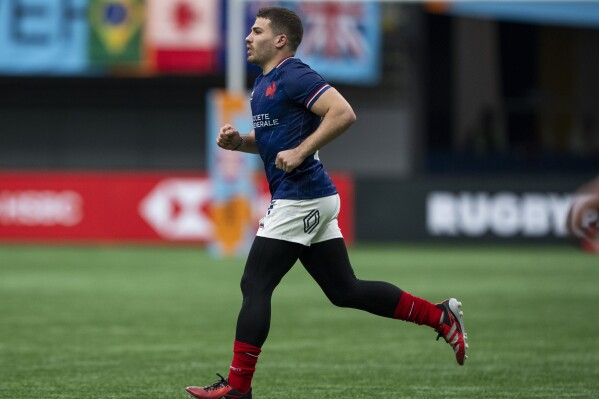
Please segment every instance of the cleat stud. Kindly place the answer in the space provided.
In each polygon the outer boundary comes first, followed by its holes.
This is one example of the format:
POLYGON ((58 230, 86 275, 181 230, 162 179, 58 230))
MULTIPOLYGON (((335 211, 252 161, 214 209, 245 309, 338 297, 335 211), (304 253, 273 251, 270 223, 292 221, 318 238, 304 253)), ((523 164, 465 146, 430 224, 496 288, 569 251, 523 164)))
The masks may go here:
POLYGON ((469 344, 467 343, 465 343, 465 348, 468 349, 469 348, 469 344))
POLYGON ((460 310, 459 315, 459 316, 463 316, 463 311, 460 310))

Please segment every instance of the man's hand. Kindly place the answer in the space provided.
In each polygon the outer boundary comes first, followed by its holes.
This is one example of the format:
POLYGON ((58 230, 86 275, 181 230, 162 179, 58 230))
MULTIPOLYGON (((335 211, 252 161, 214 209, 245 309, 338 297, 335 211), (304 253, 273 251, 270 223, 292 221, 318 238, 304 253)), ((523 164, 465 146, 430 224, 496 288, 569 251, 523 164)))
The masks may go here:
POLYGON ((219 134, 215 143, 220 147, 227 150, 232 150, 237 149, 241 141, 241 135, 233 126, 229 124, 225 124, 220 130, 219 134))
POLYGON ((276 157, 275 166, 279 169, 283 170, 287 173, 291 172, 303 163, 305 156, 303 156, 297 148, 292 149, 279 152, 276 157))
POLYGON ((599 238, 599 177, 585 185, 576 192, 571 203, 567 218, 567 227, 571 235, 583 238, 591 239, 595 239, 599 238))
POLYGON ((570 209, 567 216, 567 225, 568 229, 571 234, 580 238, 594 239, 599 238, 599 194, 597 193, 588 192, 586 193, 578 194, 574 196, 570 209))

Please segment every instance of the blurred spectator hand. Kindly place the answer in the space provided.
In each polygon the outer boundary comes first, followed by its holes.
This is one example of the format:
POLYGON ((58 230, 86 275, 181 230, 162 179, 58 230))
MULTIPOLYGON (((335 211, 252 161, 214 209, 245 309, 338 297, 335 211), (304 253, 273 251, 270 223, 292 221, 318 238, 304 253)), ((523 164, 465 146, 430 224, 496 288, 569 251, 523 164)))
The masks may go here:
POLYGON ((599 238, 599 177, 580 188, 575 194, 570 207, 567 218, 567 225, 569 233, 578 237, 590 239, 599 238))

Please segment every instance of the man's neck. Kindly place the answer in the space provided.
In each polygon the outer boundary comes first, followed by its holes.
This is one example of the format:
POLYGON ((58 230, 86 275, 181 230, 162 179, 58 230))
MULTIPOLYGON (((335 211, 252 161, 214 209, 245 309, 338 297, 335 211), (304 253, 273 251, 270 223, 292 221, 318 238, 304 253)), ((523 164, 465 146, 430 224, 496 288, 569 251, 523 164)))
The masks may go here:
POLYGON ((292 53, 287 53, 285 54, 280 56, 274 59, 268 63, 262 68, 263 72, 263 75, 267 75, 269 73, 278 65, 285 59, 290 58, 288 57, 292 57, 295 55, 292 53))

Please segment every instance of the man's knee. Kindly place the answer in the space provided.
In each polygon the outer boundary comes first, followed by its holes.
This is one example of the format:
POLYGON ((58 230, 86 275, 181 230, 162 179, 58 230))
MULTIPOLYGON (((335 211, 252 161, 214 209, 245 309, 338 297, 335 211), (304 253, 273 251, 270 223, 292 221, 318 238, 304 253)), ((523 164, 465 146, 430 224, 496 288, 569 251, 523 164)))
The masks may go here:
POLYGON ((251 291, 251 286, 252 286, 250 278, 244 274, 242 277, 240 284, 241 291, 243 296, 244 297, 248 296, 251 291))
POLYGON ((349 303, 350 303, 349 297, 347 295, 341 294, 336 294, 336 295, 328 297, 332 304, 338 307, 347 308, 347 307, 351 307, 349 303))
POLYGON ((327 297, 334 306, 345 308, 354 307, 355 290, 357 289, 357 286, 352 284, 342 287, 338 287, 338 289, 332 290, 326 293, 327 297))
POLYGON ((249 295, 258 296, 270 296, 273 292, 276 287, 277 283, 275 282, 267 276, 256 276, 248 273, 244 273, 241 280, 240 285, 241 291, 244 298, 251 296, 249 295))

